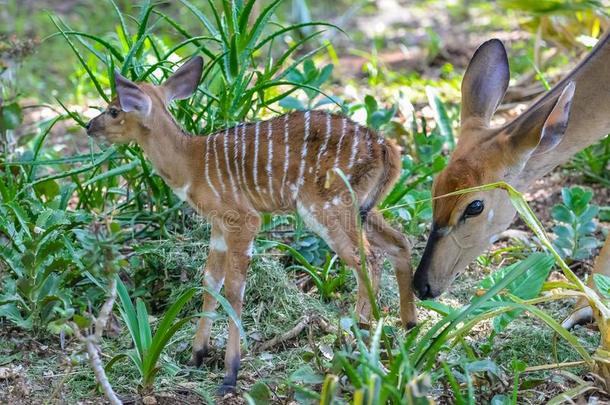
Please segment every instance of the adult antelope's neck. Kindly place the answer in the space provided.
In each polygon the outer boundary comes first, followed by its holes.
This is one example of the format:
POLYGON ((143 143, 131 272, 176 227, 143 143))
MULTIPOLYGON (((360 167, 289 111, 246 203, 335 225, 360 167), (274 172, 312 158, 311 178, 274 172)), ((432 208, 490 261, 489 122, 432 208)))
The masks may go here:
POLYGON ((598 42, 596 46, 566 77, 530 107, 524 114, 545 103, 552 105, 552 101, 557 98, 567 83, 574 81, 576 85, 574 97, 567 129, 562 141, 556 148, 545 154, 534 156, 526 165, 523 171, 524 177, 521 186, 526 186, 537 179, 543 176, 558 165, 567 161, 572 156, 581 150, 601 139, 610 132, 610 33, 606 33, 598 42))
POLYGON ((141 146, 157 172, 172 188, 182 187, 192 183, 197 174, 201 172, 201 161, 204 154, 202 138, 184 133, 171 117, 157 120, 151 125, 150 132, 139 142, 141 146))

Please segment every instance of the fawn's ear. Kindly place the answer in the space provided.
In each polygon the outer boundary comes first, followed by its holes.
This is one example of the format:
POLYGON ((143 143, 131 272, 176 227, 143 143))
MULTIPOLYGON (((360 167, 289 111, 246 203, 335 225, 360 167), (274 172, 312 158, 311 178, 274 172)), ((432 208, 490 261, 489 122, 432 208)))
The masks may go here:
POLYGON ((169 102, 176 99, 184 99, 190 97, 196 90, 201 77, 203 66, 203 58, 200 56, 196 56, 185 63, 171 76, 166 80, 162 87, 165 89, 168 103, 169 102))
POLYGON ((490 120, 504 96, 509 83, 509 65, 506 51, 501 41, 497 39, 492 39, 482 44, 475 52, 469 64, 463 79, 461 88, 462 94, 462 110, 461 114, 462 124, 469 118, 474 117, 479 118, 485 125, 489 125, 490 120))
POLYGON ((507 126, 507 131, 514 154, 518 156, 527 156, 536 155, 548 152, 555 148, 562 140, 566 132, 568 126, 572 103, 575 91, 575 82, 569 82, 563 89, 559 97, 551 99, 548 102, 537 105, 527 110, 512 123, 507 126))
POLYGON ((151 112, 152 102, 149 96, 143 91, 140 88, 137 84, 122 76, 118 70, 115 70, 114 77, 116 90, 122 110, 126 112, 131 112, 133 111, 138 112, 146 116, 151 112))

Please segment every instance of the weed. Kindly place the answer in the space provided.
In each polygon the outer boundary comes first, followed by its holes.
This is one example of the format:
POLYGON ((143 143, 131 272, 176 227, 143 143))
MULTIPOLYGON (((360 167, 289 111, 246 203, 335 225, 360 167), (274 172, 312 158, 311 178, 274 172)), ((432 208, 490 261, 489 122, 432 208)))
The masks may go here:
POLYGON ((555 205, 552 209, 552 216, 555 221, 560 223, 552 229, 556 236, 554 241, 554 245, 561 254, 564 259, 569 261, 586 259, 590 257, 594 248, 599 244, 593 235, 597 227, 593 220, 599 214, 599 206, 589 204, 593 196, 593 192, 584 189, 580 187, 562 188, 562 197, 563 203, 555 205))

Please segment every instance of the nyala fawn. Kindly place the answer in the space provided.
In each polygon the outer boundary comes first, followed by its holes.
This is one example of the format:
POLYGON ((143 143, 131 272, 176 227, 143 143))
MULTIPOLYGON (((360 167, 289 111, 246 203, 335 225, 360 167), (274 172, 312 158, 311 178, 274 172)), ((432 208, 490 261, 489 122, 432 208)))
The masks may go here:
MULTIPOLYGON (((377 133, 340 116, 318 111, 293 112, 264 122, 246 123, 206 136, 191 136, 181 129, 166 108, 172 100, 188 98, 196 91, 202 72, 202 59, 196 56, 182 66, 160 86, 132 82, 115 72, 116 96, 105 111, 87 123, 87 134, 116 143, 136 142, 141 146, 159 174, 176 193, 211 223, 210 251, 205 268, 204 285, 217 293, 224 284, 224 295, 237 314, 241 316, 247 269, 253 253, 253 242, 261 224, 260 214, 297 211, 311 230, 317 233, 357 273, 358 287, 356 310, 361 322, 368 322, 372 314, 359 258, 360 232, 357 225, 360 216, 365 232, 363 244, 370 278, 375 294, 378 289, 384 254, 391 261, 396 270, 400 294, 400 315, 405 326, 412 326, 416 320, 411 283, 410 246, 405 236, 391 227, 375 209, 376 204, 390 189, 399 176, 401 161, 397 146, 377 133), (354 210, 350 191, 339 176, 329 176, 336 168, 345 173, 357 197, 359 211, 354 210)), ((234 391, 240 360, 240 333, 235 323, 230 321, 225 360, 225 375, 221 392, 234 391)), ((192 363, 199 366, 209 350, 212 319, 200 318, 192 349, 192 363)), ((211 294, 203 293, 203 311, 214 311, 217 302, 211 294)))

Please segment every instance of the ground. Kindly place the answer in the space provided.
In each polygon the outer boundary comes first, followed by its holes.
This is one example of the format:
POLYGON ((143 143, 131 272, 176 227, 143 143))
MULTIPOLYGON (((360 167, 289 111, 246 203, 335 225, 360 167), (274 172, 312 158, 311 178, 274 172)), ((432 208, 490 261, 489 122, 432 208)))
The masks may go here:
MULTIPOLYGON (((505 21, 482 6, 465 19, 451 14, 462 12, 439 2, 418 2, 403 14, 404 4, 393 0, 383 0, 374 8, 354 6, 346 12, 340 8, 321 16, 339 25, 350 33, 349 37, 333 34, 328 38, 339 51, 339 61, 331 88, 338 94, 372 94, 390 104, 396 101, 399 92, 406 91, 418 116, 434 121, 424 93, 426 84, 436 85, 442 97, 454 106, 459 102, 459 80, 470 56, 482 41, 491 37, 500 37, 510 49, 514 65, 525 64, 525 44, 533 36, 515 22, 505 21), (377 45, 377 37, 384 35, 382 46, 377 45), (374 48, 376 55, 362 55, 374 48), (371 65, 379 69, 374 75, 371 65)), ((330 367, 343 322, 350 316, 354 302, 355 279, 351 278, 332 298, 325 301, 303 273, 284 270, 294 260, 277 250, 262 250, 260 245, 249 274, 245 298, 244 327, 246 331, 246 346, 239 378, 239 394, 251 392, 261 380, 269 386, 273 403, 289 403, 299 397, 299 386, 304 385, 319 390, 324 374, 330 367), (257 348, 290 330, 301 322, 306 325, 299 334, 262 351, 257 348)), ((43 333, 34 337, 0 320, 0 403, 72 403, 95 404, 102 402, 90 369, 78 351, 79 345, 74 338, 43 333)), ((115 389, 127 403, 193 403, 212 402, 223 372, 223 348, 226 338, 226 320, 215 323, 213 340, 216 350, 201 370, 188 367, 191 339, 195 329, 194 320, 177 334, 162 357, 162 365, 153 396, 138 396, 137 372, 130 362, 122 360, 108 373, 115 389)), ((175 287, 200 286, 202 278, 201 269, 207 258, 209 227, 186 207, 182 227, 162 240, 141 240, 123 249, 129 257, 137 256, 147 264, 141 267, 156 272, 154 284, 146 282, 147 274, 139 274, 128 280, 135 287, 139 281, 153 289, 141 292, 156 315, 175 297, 175 287)), ((518 359, 530 366, 578 360, 577 354, 534 317, 522 315, 505 330, 492 338, 490 322, 481 322, 465 340, 477 353, 477 357, 489 359, 508 368, 512 360, 518 359)), ((481 279, 515 258, 515 251, 528 252, 535 241, 520 220, 511 227, 528 233, 528 243, 502 239, 467 270, 439 301, 455 307, 467 304, 481 279)), ((593 203, 606 206, 610 200, 610 188, 598 183, 590 183, 576 170, 564 165, 534 184, 526 197, 547 230, 552 228, 550 208, 561 200, 561 188, 570 185, 585 185, 594 191, 593 203)), ((519 403, 541 403, 593 376, 581 366, 558 370, 527 372, 520 379, 519 403)), ((525 104, 543 90, 543 86, 522 66, 514 66, 520 72, 513 82, 496 119, 499 124, 522 111, 525 104)), ((399 327, 397 287, 392 271, 387 267, 384 272, 379 302, 388 325, 399 327)), ((87 138, 68 124, 61 124, 50 133, 51 144, 61 148, 66 156, 87 149, 87 138)), ((113 355, 130 348, 130 340, 115 317, 110 323, 102 348, 105 363, 113 355)), ((498 381, 480 386, 494 386, 494 392, 481 392, 478 399, 489 402, 497 392, 510 393, 513 377, 504 370, 498 381)), ((591 353, 598 346, 599 334, 594 328, 577 326, 574 333, 591 353)), ((572 302, 566 299, 542 306, 555 320, 561 320, 569 313, 572 302)), ((36 122, 52 113, 47 108, 29 108, 25 124, 36 122)), ((417 264, 426 240, 424 235, 409 235, 414 245, 413 264, 417 264)), ((432 396, 440 403, 452 403, 447 386, 433 386, 432 396)), ((551 82, 568 69, 571 61, 546 71, 551 82)), ((591 260, 574 263, 577 274, 583 278, 591 269, 591 260)), ((419 323, 432 323, 439 315, 420 308, 419 323)), ((246 403, 242 396, 228 396, 218 403, 246 403)), ((196 313, 200 304, 194 299, 184 313, 196 313)), ((396 119, 404 124, 409 118, 401 108, 396 119)), ((442 355, 445 360, 458 356, 457 348, 442 355)), ((86 111, 87 100, 73 106, 75 110, 86 111)), ((593 391, 589 399, 603 398, 604 393, 593 391)), ((602 239, 601 228, 608 228, 608 223, 601 223, 596 237, 602 239)), ((282 239, 280 232, 260 237, 282 239)), ((546 56, 550 60, 558 55, 553 48, 546 56)))

